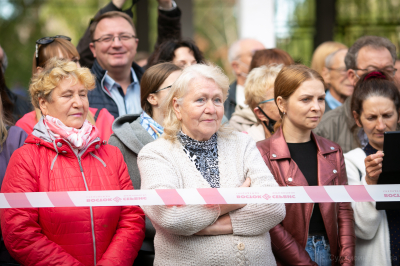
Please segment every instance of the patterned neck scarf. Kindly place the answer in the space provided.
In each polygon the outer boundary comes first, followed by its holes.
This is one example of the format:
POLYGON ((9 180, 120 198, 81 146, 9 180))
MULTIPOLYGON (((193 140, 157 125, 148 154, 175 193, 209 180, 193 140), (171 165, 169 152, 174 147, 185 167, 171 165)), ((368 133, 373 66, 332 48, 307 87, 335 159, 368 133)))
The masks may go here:
POLYGON ((65 126, 59 119, 46 115, 43 121, 50 136, 53 141, 60 138, 64 139, 70 143, 73 149, 77 149, 79 151, 85 149, 89 144, 94 139, 98 138, 99 134, 97 128, 89 123, 86 119, 82 127, 78 129, 71 127, 65 126))
POLYGON ((181 143, 183 147, 184 152, 188 155, 189 159, 194 163, 198 171, 202 174, 203 178, 207 181, 212 188, 220 188, 220 182, 218 162, 217 132, 209 140, 205 141, 198 141, 191 138, 185 134, 181 130, 178 133, 178 138, 181 143))
POLYGON ((160 125, 145 112, 143 111, 140 116, 140 123, 147 132, 155 139, 156 139, 161 136, 164 132, 164 130, 162 126, 160 125))

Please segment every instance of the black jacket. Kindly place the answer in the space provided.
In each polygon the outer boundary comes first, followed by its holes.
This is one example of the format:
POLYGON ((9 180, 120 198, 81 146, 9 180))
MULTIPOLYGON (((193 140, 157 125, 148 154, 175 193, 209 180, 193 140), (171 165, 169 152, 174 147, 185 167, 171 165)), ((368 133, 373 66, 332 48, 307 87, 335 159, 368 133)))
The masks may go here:
MULTIPOLYGON (((93 108, 99 108, 97 109, 106 108, 115 118, 119 117, 119 113, 117 104, 107 92, 104 88, 102 83, 106 72, 99 64, 95 59, 91 71, 96 77, 96 86, 93 90, 88 93, 89 106, 93 108)), ((140 83, 141 79, 145 70, 135 63, 133 63, 132 67, 140 83)))
POLYGON ((6 93, 8 97, 13 104, 14 105, 13 110, 13 114, 14 122, 16 122, 23 116, 27 113, 32 112, 33 108, 32 104, 27 99, 22 96, 16 94, 7 88, 6 89, 6 93))
POLYGON ((231 117, 235 110, 237 104, 236 101, 236 91, 237 81, 235 81, 230 85, 229 90, 229 92, 227 100, 224 103, 224 113, 228 120, 230 120, 231 117))

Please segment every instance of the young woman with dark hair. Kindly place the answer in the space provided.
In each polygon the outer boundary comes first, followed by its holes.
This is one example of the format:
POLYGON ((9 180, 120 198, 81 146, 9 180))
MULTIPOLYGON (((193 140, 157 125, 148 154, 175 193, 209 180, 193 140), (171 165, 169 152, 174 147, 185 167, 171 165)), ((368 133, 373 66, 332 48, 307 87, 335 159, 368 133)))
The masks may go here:
MULTIPOLYGON (((110 138, 109 144, 118 147, 122 153, 125 161, 127 164, 130 177, 135 189, 141 189, 141 179, 137 163, 137 157, 139 152, 144 146, 160 137, 163 133, 163 126, 164 114, 161 106, 172 85, 181 73, 181 69, 172 63, 161 63, 146 70, 141 81, 141 106, 143 110, 141 114, 134 115, 130 114, 122 116, 116 119, 113 125, 113 133, 110 138)), ((146 224, 145 239, 134 265, 142 266, 153 265, 154 257, 154 243, 155 229, 146 216, 146 224)))
POLYGON ((153 54, 149 57, 147 68, 149 68, 154 65, 165 62, 171 62, 180 67, 181 68, 195 64, 204 62, 204 58, 202 53, 194 42, 189 40, 169 40, 162 43, 153 54))
MULTIPOLYGON (((314 70, 302 65, 290 65, 283 68, 275 79, 274 90, 274 96, 281 118, 275 125, 276 132, 268 139, 257 143, 258 148, 265 162, 280 186, 312 186, 347 185, 347 178, 342 151, 338 145, 324 138, 315 135, 312 131, 320 121, 325 109, 325 86, 322 77, 314 70)), ((321 266, 342 265, 354 265, 354 257, 355 241, 353 212, 350 203, 330 202, 326 203, 306 203, 286 204, 287 215, 284 220, 270 231, 273 250, 279 265, 317 265, 321 266)))

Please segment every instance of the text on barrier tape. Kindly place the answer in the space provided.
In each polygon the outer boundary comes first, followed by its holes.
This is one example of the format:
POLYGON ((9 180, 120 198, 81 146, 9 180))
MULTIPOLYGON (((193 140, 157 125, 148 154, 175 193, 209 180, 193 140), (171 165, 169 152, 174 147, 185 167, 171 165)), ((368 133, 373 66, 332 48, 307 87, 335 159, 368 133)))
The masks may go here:
POLYGON ((178 189, 134 190, 92 191, 50 192, 6 193, 0 193, 0 208, 21 208, 64 207, 105 206, 155 205, 178 205, 201 204, 232 204, 255 203, 310 203, 333 202, 359 202, 382 201, 400 201, 400 185, 371 185, 369 186, 359 185, 347 186, 304 186, 282 187, 242 188, 217 188, 178 189))

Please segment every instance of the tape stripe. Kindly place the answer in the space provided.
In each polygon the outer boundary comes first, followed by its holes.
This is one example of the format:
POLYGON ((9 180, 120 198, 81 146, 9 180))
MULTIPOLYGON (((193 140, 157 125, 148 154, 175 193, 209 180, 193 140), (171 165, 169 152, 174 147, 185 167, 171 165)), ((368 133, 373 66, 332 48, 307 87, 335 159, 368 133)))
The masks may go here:
POLYGON ((157 194, 160 196, 163 201, 165 205, 185 205, 185 201, 183 199, 178 193, 175 189, 156 189, 157 194))
POLYGON ((395 201, 400 202, 400 185, 374 185, 368 186, 354 185, 352 186, 307 186, 283 187, 219 188, 220 189, 211 188, 136 190, 79 191, 10 193, 0 193, 0 208, 23 208, 62 207, 111 206, 158 205, 179 205, 202 204, 239 204, 258 203, 262 204, 275 203, 308 203, 331 202, 357 202, 374 201, 391 202, 395 201))
POLYGON ((328 194, 323 186, 304 186, 303 188, 311 199, 315 202, 334 202, 328 194))
POLYGON ((32 208, 32 206, 27 197, 25 193, 4 193, 4 195, 8 203, 11 207, 12 208, 32 208))
POLYGON ((64 191, 65 192, 48 192, 46 193, 48 197, 54 206, 55 207, 75 207, 75 204, 74 204, 69 196, 68 192, 64 191))
POLYGON ((217 189, 209 188, 198 188, 197 190, 201 196, 202 196, 206 203, 207 204, 227 204, 225 200, 217 189))
POLYGON ((371 196, 363 185, 355 185, 351 186, 345 186, 345 188, 348 193, 353 200, 357 202, 368 202, 375 201, 371 196))

